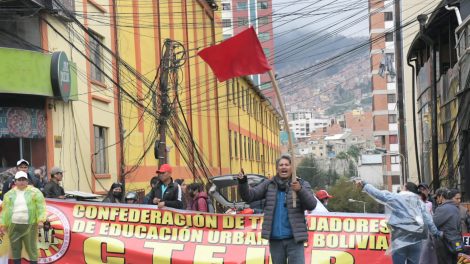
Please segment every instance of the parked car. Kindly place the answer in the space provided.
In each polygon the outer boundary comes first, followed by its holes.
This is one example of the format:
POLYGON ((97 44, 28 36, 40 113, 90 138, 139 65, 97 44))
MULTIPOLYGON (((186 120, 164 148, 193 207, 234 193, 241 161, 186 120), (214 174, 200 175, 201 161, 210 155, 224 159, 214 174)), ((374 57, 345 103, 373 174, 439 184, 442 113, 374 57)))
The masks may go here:
MULTIPOLYGON (((262 213, 264 206, 264 200, 260 201, 253 202, 249 204, 242 200, 237 190, 238 182, 237 178, 238 174, 230 174, 226 175, 223 175, 212 177, 209 180, 211 184, 209 190, 209 196, 217 202, 216 207, 216 212, 221 213, 229 211, 242 211, 243 209, 250 208, 254 210, 254 213, 262 213)), ((267 177, 257 174, 246 174, 248 179, 248 184, 253 187, 259 184, 265 180, 267 180, 267 177)))

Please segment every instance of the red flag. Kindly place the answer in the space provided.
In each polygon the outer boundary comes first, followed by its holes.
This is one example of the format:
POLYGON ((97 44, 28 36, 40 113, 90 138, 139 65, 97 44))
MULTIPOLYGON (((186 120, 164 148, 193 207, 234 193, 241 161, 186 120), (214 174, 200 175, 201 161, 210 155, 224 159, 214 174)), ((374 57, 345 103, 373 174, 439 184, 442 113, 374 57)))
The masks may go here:
POLYGON ((233 37, 226 40, 219 44, 201 50, 198 54, 209 65, 219 81, 222 82, 231 78, 247 75, 263 73, 271 69, 262 48, 257 36, 253 27, 251 27, 233 37))

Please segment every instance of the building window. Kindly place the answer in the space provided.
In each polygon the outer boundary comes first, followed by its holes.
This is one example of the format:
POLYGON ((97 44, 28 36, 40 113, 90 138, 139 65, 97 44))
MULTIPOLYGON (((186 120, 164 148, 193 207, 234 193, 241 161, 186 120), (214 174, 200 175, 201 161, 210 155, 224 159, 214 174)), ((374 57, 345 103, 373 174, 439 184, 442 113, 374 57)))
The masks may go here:
POLYGON ((248 146, 247 138, 246 136, 242 137, 244 138, 244 159, 247 160, 248 158, 248 149, 247 145, 248 146))
POLYGON ((267 16, 261 16, 258 18, 258 22, 260 26, 266 25, 269 24, 269 17, 267 16))
POLYGON ((387 97, 388 103, 394 103, 398 102, 396 100, 396 95, 394 94, 388 94, 387 97))
POLYGON ((223 34, 223 39, 225 40, 230 38, 233 36, 230 34, 223 34))
POLYGON ((231 27, 232 25, 231 19, 222 19, 222 23, 223 27, 231 27))
POLYGON ((249 25, 249 21, 247 17, 238 17, 237 22, 238 27, 242 27, 247 26, 249 25))
POLYGON ((237 137, 237 132, 234 132, 234 157, 237 158, 238 158, 238 146, 237 141, 238 135, 237 137))
POLYGON ((258 4, 258 9, 268 9, 268 2, 266 1, 259 1, 258 4))
POLYGON ((236 105, 236 100, 235 85, 235 81, 232 81, 232 92, 231 90, 233 104, 236 105))
POLYGON ((242 86, 241 93, 242 109, 245 110, 245 91, 243 87, 242 86))
POLYGON ((388 42, 393 42, 394 38, 393 37, 393 33, 386 33, 385 36, 385 41, 388 42))
POLYGON ((229 149, 230 157, 233 158, 233 155, 232 150, 233 152, 232 145, 232 131, 229 130, 228 137, 229 149))
POLYGON ((239 145, 240 155, 240 159, 243 159, 243 148, 242 135, 243 134, 239 133, 239 145))
POLYGON ((231 4, 229 3, 222 3, 222 10, 231 10, 231 4))
POLYGON ((393 13, 391 12, 384 12, 384 20, 387 21, 393 21, 393 13))
POLYGON ((397 118, 396 114, 390 114, 389 113, 388 118, 389 123, 397 123, 397 118))
POLYGON ((108 169, 107 144, 107 128, 98 126, 94 126, 94 153, 95 151, 94 160, 94 165, 95 171, 93 171, 97 174, 106 174, 108 173, 108 169))
POLYGON ((251 112, 251 99, 248 88, 246 91, 246 97, 245 97, 246 99, 247 111, 250 116, 251 112))
POLYGON ((240 86, 238 80, 237 82, 237 92, 236 90, 237 98, 237 104, 239 108, 240 106, 240 96, 241 98, 240 93, 240 86))
POLYGON ((260 32, 258 35, 260 41, 263 42, 268 41, 270 39, 270 35, 269 32, 260 32))
POLYGON ((238 2, 237 5, 237 10, 247 10, 247 3, 246 1, 244 2, 238 2))
POLYGON ((99 42, 103 43, 103 38, 97 34, 93 34, 93 36, 97 38, 96 39, 92 37, 90 37, 89 45, 90 51, 90 59, 92 63, 91 66, 91 79, 100 82, 104 82, 104 77, 102 72, 103 66, 103 53, 102 48, 99 43, 99 42))

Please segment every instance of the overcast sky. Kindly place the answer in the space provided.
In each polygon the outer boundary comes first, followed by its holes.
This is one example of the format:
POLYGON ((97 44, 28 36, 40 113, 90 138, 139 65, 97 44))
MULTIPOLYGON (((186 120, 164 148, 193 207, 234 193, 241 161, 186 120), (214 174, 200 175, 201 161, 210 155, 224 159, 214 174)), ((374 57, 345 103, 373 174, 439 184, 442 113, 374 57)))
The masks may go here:
POLYGON ((275 34, 288 34, 288 32, 303 31, 326 31, 331 32, 335 31, 341 35, 350 37, 357 36, 369 36, 368 21, 368 0, 273 0, 273 16, 274 30, 275 34))

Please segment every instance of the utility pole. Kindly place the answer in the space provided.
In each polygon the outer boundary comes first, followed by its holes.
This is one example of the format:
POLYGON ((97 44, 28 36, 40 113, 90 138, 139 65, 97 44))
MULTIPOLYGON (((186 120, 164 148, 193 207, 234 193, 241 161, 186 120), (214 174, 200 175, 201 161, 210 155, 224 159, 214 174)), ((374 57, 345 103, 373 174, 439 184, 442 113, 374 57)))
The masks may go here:
POLYGON ((402 32, 401 19, 401 0, 396 0, 394 8, 395 18, 395 55, 396 67, 397 99, 398 120, 399 128, 399 152, 403 155, 403 159, 401 162, 401 175, 400 182, 406 182, 408 173, 406 166, 403 165, 408 163, 407 162, 406 134, 405 128, 404 107, 404 103, 403 74, 402 32))
MULTIPOLYGON (((165 50, 164 55, 161 61, 160 67, 161 71, 159 82, 160 93, 161 99, 160 112, 157 119, 158 125, 158 131, 159 137, 156 148, 157 148, 157 157, 155 158, 159 160, 159 167, 163 164, 167 163, 166 138, 167 121, 171 112, 171 108, 169 104, 168 85, 168 78, 171 66, 171 60, 173 56, 173 41, 169 39, 166 39, 164 44, 165 50)), ((156 104, 156 98, 154 103, 156 104)))

